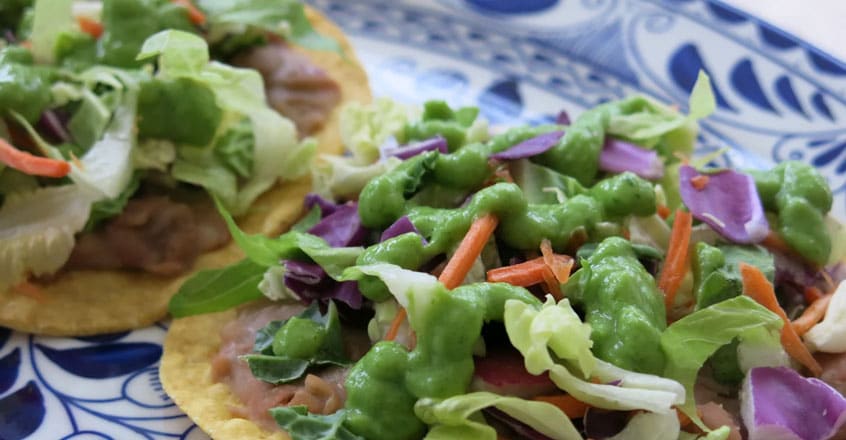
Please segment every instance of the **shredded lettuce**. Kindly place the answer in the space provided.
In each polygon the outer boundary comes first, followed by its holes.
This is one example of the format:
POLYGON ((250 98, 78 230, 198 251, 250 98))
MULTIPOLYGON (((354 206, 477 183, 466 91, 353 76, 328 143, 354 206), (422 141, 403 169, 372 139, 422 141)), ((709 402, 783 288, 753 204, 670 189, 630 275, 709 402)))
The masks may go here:
POLYGON ((42 188, 34 191, 9 195, 0 209, 0 291, 25 280, 29 274, 37 276, 53 273, 64 265, 71 253, 75 242, 75 234, 82 230, 88 219, 91 205, 96 195, 90 193, 77 184, 42 188))
POLYGON ((498 438, 495 429, 476 420, 482 409, 489 407, 494 407, 511 417, 524 423, 548 438, 556 440, 582 440, 581 435, 572 422, 561 410, 549 403, 525 400, 515 397, 502 396, 487 392, 477 392, 453 397, 442 400, 426 398, 418 400, 414 408, 416 416, 429 425, 433 425, 426 436, 426 440, 472 439, 483 440, 494 440, 498 438))
POLYGON ((667 106, 651 99, 644 98, 643 103, 644 107, 643 111, 612 117, 608 130, 610 134, 623 137, 644 145, 654 144, 659 137, 670 136, 665 143, 675 151, 680 151, 689 154, 693 149, 693 145, 695 141, 696 121, 710 115, 716 108, 716 104, 708 75, 701 70, 689 97, 688 106, 688 115, 686 116, 667 106))
POLYGON ((400 135, 408 123, 419 118, 420 109, 415 107, 402 104, 387 98, 380 98, 370 104, 350 103, 343 107, 340 114, 340 131, 342 142, 353 155, 353 164, 358 165, 365 165, 376 161, 380 156, 379 148, 390 138, 400 135))
POLYGON ((36 0, 34 7, 34 18, 32 32, 30 36, 33 54, 36 61, 43 64, 51 64, 55 59, 55 49, 57 38, 63 33, 74 29, 72 10, 73 0, 36 0))
POLYGON ((246 42, 260 40, 263 33, 268 32, 284 38, 300 46, 311 49, 341 52, 341 47, 337 41, 319 34, 312 27, 305 14, 303 6, 299 1, 289 0, 199 0, 198 5, 206 14, 210 29, 210 41, 219 42, 233 34, 241 34, 240 40, 246 42))
POLYGON ((354 160, 344 157, 321 155, 312 167, 312 179, 314 191, 321 196, 337 200, 355 199, 364 187, 372 178, 388 172, 403 162, 396 158, 392 158, 367 165, 356 165, 354 160))
POLYGON ((672 406, 685 401, 685 388, 674 380, 651 375, 627 371, 595 358, 589 349, 591 345, 589 327, 582 323, 565 299, 558 303, 548 300, 540 310, 516 301, 507 301, 505 307, 505 327, 512 345, 523 354, 527 371, 532 374, 541 374, 548 370, 551 379, 558 387, 580 400, 600 408, 623 410, 644 409, 653 412, 663 413, 671 410, 672 406), (597 384, 584 380, 589 377, 597 377, 602 383, 597 384))
MULTIPOLYGON (((209 62, 209 54, 205 41, 193 34, 179 31, 164 31, 150 37, 144 44, 138 58, 143 59, 159 57, 159 76, 163 78, 189 78, 204 85, 214 92, 217 104, 224 110, 248 118, 253 131, 252 166, 249 178, 239 180, 240 171, 231 169, 232 163, 228 160, 221 162, 212 149, 204 154, 192 153, 190 149, 180 148, 180 158, 174 166, 173 175, 178 179, 201 185, 221 199, 230 211, 237 215, 244 213, 257 197, 272 186, 281 177, 291 179, 299 177, 306 173, 316 148, 316 141, 309 139, 302 142, 297 141, 296 129, 292 123, 266 105, 262 77, 254 70, 237 68, 215 62, 209 62)), ((244 150, 240 149, 239 166, 251 161, 243 157, 244 150)))
POLYGON ((284 279, 286 270, 283 265, 269 267, 264 273, 258 287, 264 296, 273 301, 299 300, 298 296, 292 291, 285 286, 284 279))
POLYGON ((841 282, 835 292, 830 302, 823 321, 811 328, 804 336, 805 342, 813 349, 825 352, 836 353, 846 352, 846 283, 841 282))
POLYGON ((632 417, 624 429, 617 434, 606 440, 639 440, 643 439, 660 440, 677 440, 680 433, 680 424, 677 416, 675 412, 672 411, 663 413, 640 413, 632 417))
MULTIPOLYGON (((672 324, 662 335, 661 342, 666 358, 666 363, 664 376, 678 381, 685 386, 687 398, 680 408, 701 427, 703 426, 696 413, 693 389, 697 374, 705 362, 716 350, 738 338, 742 344, 750 344, 764 349, 781 350, 780 331, 783 324, 781 318, 746 296, 739 296, 710 306, 686 316, 672 324)), ((749 360, 740 359, 741 369, 750 367, 749 360)))

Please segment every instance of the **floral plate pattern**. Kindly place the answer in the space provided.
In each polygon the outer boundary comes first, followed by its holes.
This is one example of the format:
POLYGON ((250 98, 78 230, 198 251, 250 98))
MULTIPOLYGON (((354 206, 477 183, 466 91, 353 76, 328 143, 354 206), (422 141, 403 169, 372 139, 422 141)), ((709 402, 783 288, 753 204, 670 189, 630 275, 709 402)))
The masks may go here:
MULTIPOLYGON (((687 94, 700 68, 710 73, 718 102, 716 114, 703 123, 700 137, 701 153, 730 149, 718 162, 739 167, 760 167, 788 159, 804 161, 822 170, 835 192, 834 215, 846 220, 846 64, 757 19, 714 0, 408 0, 308 0, 345 29, 369 73, 375 94, 418 103, 430 97, 446 97, 453 104, 476 104, 494 125, 551 121, 561 108, 575 114, 586 108, 634 93, 644 93, 685 108, 687 94)), ((0 328, 0 440, 37 439, 202 439, 209 438, 178 410, 160 387, 157 370, 166 323, 135 331, 87 338, 54 338, 17 333, 0 328)))

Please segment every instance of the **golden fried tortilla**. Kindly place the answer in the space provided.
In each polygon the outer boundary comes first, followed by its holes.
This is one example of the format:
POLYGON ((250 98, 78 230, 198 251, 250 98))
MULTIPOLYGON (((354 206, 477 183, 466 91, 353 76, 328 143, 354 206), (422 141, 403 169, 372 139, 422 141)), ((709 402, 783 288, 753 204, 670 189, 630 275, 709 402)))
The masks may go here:
POLYGON ((212 381, 211 360, 218 351, 221 343, 220 332, 224 325, 236 318, 236 309, 223 312, 194 316, 175 320, 171 325, 164 343, 164 351, 159 370, 160 380, 166 392, 183 411, 204 431, 216 440, 233 439, 280 440, 290 438, 282 432, 273 433, 266 431, 248 419, 234 417, 230 411, 231 407, 238 407, 241 403, 226 384, 212 381))
MULTIPOLYGON (((40 286, 44 299, 40 301, 13 290, 0 293, 0 325, 27 332, 61 336, 78 336, 114 332, 147 326, 166 316, 169 300, 191 273, 175 278, 168 278, 139 272, 86 270, 63 272, 52 282, 40 286)), ((340 29, 319 13, 307 7, 307 16, 317 31, 341 42, 345 57, 334 53, 303 50, 315 64, 327 72, 339 84, 342 94, 341 105, 337 106, 321 132, 317 135, 319 152, 339 154, 342 150, 339 131, 339 110, 343 103, 355 101, 366 103, 371 99, 367 76, 357 59, 352 48, 340 29)), ((304 196, 310 189, 308 178, 278 185, 260 197, 239 222, 245 230, 269 234, 278 233, 290 226, 300 213, 304 196)), ((195 263, 194 270, 221 267, 242 259, 243 255, 233 241, 226 247, 201 255, 195 263)))

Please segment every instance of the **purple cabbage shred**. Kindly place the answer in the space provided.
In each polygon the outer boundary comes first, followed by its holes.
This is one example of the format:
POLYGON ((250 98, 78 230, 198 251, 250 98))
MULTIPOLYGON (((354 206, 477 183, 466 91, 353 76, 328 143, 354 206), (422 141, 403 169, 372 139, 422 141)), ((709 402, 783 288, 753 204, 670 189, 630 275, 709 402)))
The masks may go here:
POLYGON ((358 246, 363 244, 367 234, 366 229, 362 226, 360 217, 358 213, 358 208, 357 203, 353 202, 338 206, 332 213, 326 216, 319 222, 306 232, 322 238, 332 247, 337 247, 358 246))
POLYGON ((556 124, 561 125, 571 125, 571 120, 566 110, 561 110, 558 114, 556 118, 556 124))
POLYGON ((380 237, 380 242, 383 242, 389 239, 406 233, 413 232, 421 236, 422 242, 426 245, 426 241, 414 225, 407 216, 403 216, 398 219, 390 226, 384 230, 380 237))
POLYGON ((399 146, 393 146, 385 147, 382 151, 383 157, 396 157, 400 159, 405 160, 423 153, 436 150, 446 155, 449 151, 446 139, 441 136, 437 136, 432 138, 411 144, 399 146))
POLYGON ((321 209, 321 217, 325 217, 335 212, 341 205, 337 204, 336 203, 321 196, 315 193, 310 193, 306 195, 304 201, 304 205, 307 210, 311 209, 315 206, 319 206, 321 209))
POLYGON ((695 218, 707 224, 722 236, 735 243, 746 244, 757 243, 763 240, 769 232, 769 227, 755 183, 750 175, 731 170, 723 170, 708 174, 701 173, 691 166, 683 165, 680 169, 679 187, 682 200, 695 218), (697 187, 693 181, 703 175, 707 180, 704 186, 697 187))
POLYGON ((559 130, 543 134, 526 140, 498 153, 491 155, 491 159, 502 160, 515 160, 527 158, 541 154, 549 150, 555 146, 564 135, 564 131, 559 130))
POLYGON ((656 151, 643 148, 622 140, 606 137, 600 156, 599 164, 599 168, 604 171, 616 173, 621 173, 627 171, 631 172, 647 180, 657 180, 663 177, 664 169, 662 162, 656 151))
POLYGON ((815 440, 827 440, 836 435, 846 424, 846 399, 837 391, 819 379, 804 377, 792 369, 785 367, 758 367, 750 370, 745 378, 741 393, 741 414, 747 429, 749 440, 788 439, 815 440))

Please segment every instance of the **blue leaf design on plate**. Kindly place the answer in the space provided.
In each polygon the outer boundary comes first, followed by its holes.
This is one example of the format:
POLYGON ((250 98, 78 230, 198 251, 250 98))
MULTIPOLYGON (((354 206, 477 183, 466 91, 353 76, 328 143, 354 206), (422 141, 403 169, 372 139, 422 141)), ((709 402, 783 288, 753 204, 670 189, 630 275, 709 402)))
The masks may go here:
MULTIPOLYGON (((704 71, 714 78, 710 70, 706 67, 697 47, 693 44, 689 43, 684 45, 677 50, 671 57, 669 65, 670 73, 675 83, 683 90, 687 93, 692 90, 700 70, 704 71)), ((728 103, 720 89, 714 80, 712 80, 712 87, 718 106, 724 109, 732 111, 736 111, 732 105, 728 103)))
POLYGON ((121 376, 149 366, 157 362, 161 356, 162 348, 158 345, 150 343, 118 343, 60 350, 37 344, 36 345, 49 359, 65 370, 75 375, 87 378, 108 378, 121 376))
POLYGON ((846 151, 846 142, 843 142, 825 151, 817 156, 813 159, 812 164, 816 167, 822 167, 827 165, 833 161, 845 151, 846 151))
POLYGON ((811 100, 812 104, 817 111, 821 114, 829 119, 829 120, 834 121, 835 119, 830 109, 823 96, 819 91, 813 95, 811 100))
POLYGON ((0 439, 9 440, 16 440, 25 438, 35 431, 42 423, 45 413, 45 407, 43 397, 40 390, 34 381, 29 381, 24 387, 5 397, 0 400, 0 439))
POLYGON ((558 0, 523 0, 519 1, 509 0, 465 0, 469 5, 485 11, 497 13, 509 14, 533 13, 542 11, 551 7, 558 3, 558 0))
POLYGON ((126 336, 131 332, 126 331, 125 332, 121 332, 91 336, 77 337, 75 338, 84 342, 101 343, 114 342, 126 336))
POLYGON ((19 348, 15 348, 11 353, 0 359, 0 393, 3 393, 9 389, 14 383, 17 378, 21 357, 19 348))
POLYGON ((838 63, 826 55, 812 51, 808 51, 809 58, 814 65, 821 70, 830 74, 839 75, 846 75, 846 66, 838 63))
POLYGON ((724 21, 731 23, 739 23, 747 21, 747 17, 746 17, 727 7, 716 3, 711 2, 707 2, 708 7, 714 15, 724 21))
POLYGON ((776 81, 775 85, 776 91, 783 102, 797 112, 807 117, 807 115, 800 102, 794 90, 790 79, 785 75, 781 75, 776 81))
POLYGON ((520 116, 523 110, 523 101, 518 88, 518 82, 513 79, 506 79, 494 83, 484 90, 478 99, 478 103, 484 116, 493 124, 512 122, 520 116))
POLYGON ((11 335, 11 330, 7 328, 1 327, 0 328, 0 347, 2 347, 7 342, 11 335))
POLYGON ((786 49, 798 46, 798 43, 792 38, 791 38, 778 29, 763 25, 759 25, 759 33, 763 40, 771 46, 781 49, 786 49))
POLYGON ((736 92, 758 107, 778 115, 778 111, 774 108, 765 94, 759 82, 753 67, 751 60, 747 58, 742 60, 736 64, 731 73, 730 78, 732 85, 736 92))

